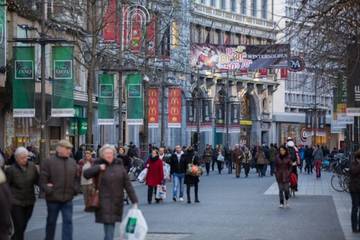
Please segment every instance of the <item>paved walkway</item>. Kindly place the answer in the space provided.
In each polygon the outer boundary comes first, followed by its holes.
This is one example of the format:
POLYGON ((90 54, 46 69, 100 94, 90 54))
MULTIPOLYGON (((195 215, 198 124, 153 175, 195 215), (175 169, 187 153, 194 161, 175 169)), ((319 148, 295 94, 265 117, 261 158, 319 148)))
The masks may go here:
MULTIPOLYGON (((178 202, 172 203, 170 196, 164 203, 148 205, 146 199, 147 191, 146 186, 137 184, 136 191, 140 200, 140 207, 148 223, 150 233, 146 240, 211 240, 215 239, 228 240, 248 240, 252 239, 271 240, 318 240, 352 240, 346 232, 352 232, 340 224, 338 217, 343 216, 349 220, 349 206, 345 205, 350 203, 347 195, 339 193, 339 197, 344 196, 343 202, 345 211, 343 215, 339 214, 339 209, 335 207, 336 198, 326 193, 327 182, 325 175, 322 180, 316 181, 313 177, 305 176, 300 177, 300 191, 298 197, 291 199, 291 209, 279 209, 276 185, 273 177, 258 178, 253 171, 250 177, 237 179, 232 175, 225 174, 220 176, 213 172, 209 177, 203 176, 200 183, 200 204, 190 204, 178 202), (319 184, 324 186, 319 188, 319 184)), ((83 201, 81 197, 77 197, 74 202, 74 240, 103 239, 102 225, 94 223, 94 215, 83 212, 83 201)), ((26 235, 26 240, 38 240, 44 238, 46 215, 46 209, 44 200, 38 200, 33 216, 28 227, 26 235)), ((60 217, 56 235, 56 239, 61 239, 61 219, 60 217)), ((115 236, 119 235, 117 227, 115 236)), ((168 189, 172 188, 168 184, 168 189)))
MULTIPOLYGON (((351 210, 351 198, 349 194, 344 192, 336 192, 331 186, 330 182, 332 173, 323 172, 321 179, 316 179, 315 175, 299 174, 299 191, 295 194, 298 196, 331 196, 333 199, 338 217, 344 233, 347 240, 359 240, 360 236, 352 233, 351 222, 350 218, 351 210)), ((265 193, 267 195, 278 195, 278 187, 275 182, 265 193)))

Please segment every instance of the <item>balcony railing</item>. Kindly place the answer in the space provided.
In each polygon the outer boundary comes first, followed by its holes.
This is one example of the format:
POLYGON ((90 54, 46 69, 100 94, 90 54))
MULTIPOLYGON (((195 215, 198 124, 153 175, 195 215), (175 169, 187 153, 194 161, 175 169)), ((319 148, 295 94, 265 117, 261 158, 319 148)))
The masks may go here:
POLYGON ((197 13, 204 14, 217 17, 226 20, 245 24, 258 26, 260 27, 272 29, 275 27, 275 22, 264 19, 247 16, 236 13, 231 12, 218 9, 208 6, 202 4, 194 3, 194 11, 197 13))

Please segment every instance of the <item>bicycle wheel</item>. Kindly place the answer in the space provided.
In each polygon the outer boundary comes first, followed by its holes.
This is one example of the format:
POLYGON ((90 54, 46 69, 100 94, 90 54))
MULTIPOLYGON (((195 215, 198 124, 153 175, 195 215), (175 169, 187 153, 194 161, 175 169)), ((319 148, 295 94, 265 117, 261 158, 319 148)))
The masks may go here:
POLYGON ((343 185, 342 187, 343 183, 343 180, 341 175, 333 175, 331 178, 331 185, 334 190, 338 192, 343 192, 344 190, 343 185))

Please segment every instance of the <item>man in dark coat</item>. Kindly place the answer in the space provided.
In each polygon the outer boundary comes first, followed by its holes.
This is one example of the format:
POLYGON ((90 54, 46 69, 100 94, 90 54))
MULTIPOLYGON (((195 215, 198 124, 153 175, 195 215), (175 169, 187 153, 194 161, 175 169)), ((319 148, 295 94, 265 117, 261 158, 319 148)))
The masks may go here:
POLYGON ((195 201, 196 203, 200 203, 198 196, 198 190, 199 176, 196 176, 188 174, 187 171, 189 164, 192 164, 199 167, 199 159, 195 154, 193 147, 189 147, 186 153, 182 156, 184 159, 184 161, 182 161, 182 167, 184 172, 186 172, 184 182, 186 184, 187 196, 187 201, 190 205, 191 202, 190 191, 191 186, 194 186, 195 196, 195 201))
POLYGON ((237 144, 233 150, 232 153, 232 160, 235 164, 236 168, 236 178, 240 178, 241 168, 242 162, 244 158, 244 154, 239 145, 237 144))
POLYGON ((173 201, 177 201, 177 196, 179 191, 179 200, 183 202, 183 183, 186 171, 181 167, 185 164, 183 164, 184 158, 182 157, 184 153, 181 148, 178 144, 175 149, 175 150, 174 154, 172 154, 170 162, 170 173, 172 177, 173 181, 173 201))
POLYGON ((54 240, 58 215, 61 210, 63 219, 62 230, 62 240, 72 240, 73 234, 73 224, 72 220, 73 210, 73 198, 79 190, 77 187, 79 187, 78 179, 77 177, 78 171, 76 163, 74 159, 70 157, 71 155, 72 144, 66 140, 60 140, 56 148, 56 155, 52 156, 41 164, 40 184, 45 193, 45 197, 47 204, 47 212, 46 235, 45 240, 54 240))

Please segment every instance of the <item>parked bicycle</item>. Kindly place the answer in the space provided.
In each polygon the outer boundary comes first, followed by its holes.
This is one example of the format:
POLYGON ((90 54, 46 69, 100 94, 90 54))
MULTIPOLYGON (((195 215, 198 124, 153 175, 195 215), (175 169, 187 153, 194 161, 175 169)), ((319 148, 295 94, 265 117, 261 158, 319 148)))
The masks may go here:
POLYGON ((349 158, 344 155, 339 157, 331 164, 331 170, 332 168, 333 175, 331 178, 331 185, 334 190, 340 192, 349 192, 349 184, 350 180, 349 167, 349 158))

